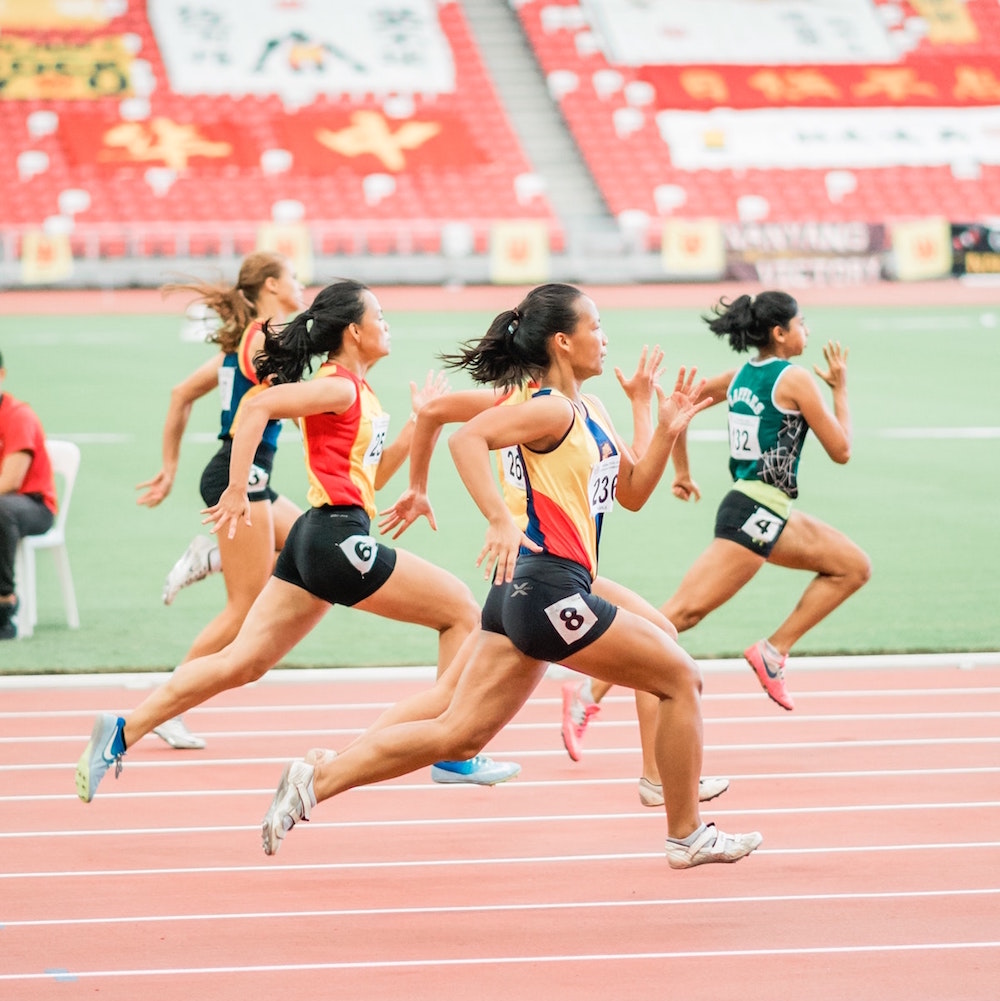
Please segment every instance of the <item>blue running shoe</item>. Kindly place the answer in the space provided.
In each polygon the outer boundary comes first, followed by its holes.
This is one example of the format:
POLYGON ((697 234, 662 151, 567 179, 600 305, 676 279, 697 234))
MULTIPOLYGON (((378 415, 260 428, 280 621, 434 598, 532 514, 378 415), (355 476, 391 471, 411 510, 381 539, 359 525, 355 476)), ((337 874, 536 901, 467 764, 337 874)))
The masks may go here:
POLYGON ((460 761, 439 761, 431 767, 432 780, 439 783, 458 783, 484 785, 494 785, 514 777, 520 772, 521 768, 519 764, 508 762, 496 762, 486 755, 478 755, 473 758, 460 761))
POLYGON ((96 719, 90 739, 78 762, 76 770, 76 787, 78 795, 84 802, 90 802, 100 782, 111 766, 115 766, 116 779, 122 770, 122 759, 126 751, 123 732, 125 724, 124 718, 108 713, 102 713, 96 719))

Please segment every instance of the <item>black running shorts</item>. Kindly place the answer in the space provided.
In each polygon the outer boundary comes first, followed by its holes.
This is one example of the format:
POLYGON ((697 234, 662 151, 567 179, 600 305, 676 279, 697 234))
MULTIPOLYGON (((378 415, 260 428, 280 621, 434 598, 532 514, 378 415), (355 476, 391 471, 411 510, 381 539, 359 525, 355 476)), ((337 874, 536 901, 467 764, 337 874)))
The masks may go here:
POLYGON ((313 595, 332 604, 352 606, 368 597, 380 588, 391 575, 396 563, 396 551, 377 542, 370 534, 370 519, 362 508, 355 506, 326 506, 308 510, 296 520, 279 555, 274 572, 276 577, 306 590, 313 595))
POLYGON ((482 611, 482 628, 508 637, 518 650, 535 659, 558 663, 597 640, 612 624, 618 607, 591 592, 590 572, 576 562, 558 557, 531 554, 519 556, 512 583, 492 586, 482 611))
POLYGON ((714 537, 730 540, 765 558, 769 556, 786 523, 785 519, 739 490, 731 490, 723 499, 717 511, 714 537))
MULTIPOLYGON (((232 440, 227 438, 206 466, 201 477, 200 489, 206 508, 216 505, 229 484, 229 471, 232 440)), ((275 452, 272 446, 261 443, 257 449, 248 480, 248 497, 250 502, 273 501, 279 496, 270 486, 270 478, 275 452)))

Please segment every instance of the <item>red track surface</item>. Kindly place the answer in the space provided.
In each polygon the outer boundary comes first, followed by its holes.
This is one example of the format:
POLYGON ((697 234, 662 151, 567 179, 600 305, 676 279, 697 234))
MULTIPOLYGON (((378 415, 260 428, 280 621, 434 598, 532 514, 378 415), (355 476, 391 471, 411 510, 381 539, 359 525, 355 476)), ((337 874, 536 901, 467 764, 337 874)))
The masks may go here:
POLYGON ((673 872, 662 857, 663 816, 639 805, 637 731, 629 698, 616 689, 588 731, 583 761, 574 765, 560 746, 558 683, 550 678, 489 750, 523 763, 521 777, 496 789, 434 786, 426 771, 322 803, 270 859, 260 851, 259 825, 285 761, 315 745, 341 747, 385 705, 426 682, 400 678, 328 680, 277 671, 264 683, 219 697, 186 718, 210 742, 203 752, 174 752, 151 736, 129 752, 121 779, 106 778, 92 805, 76 800, 71 773, 98 709, 128 709, 142 697, 113 676, 87 688, 75 679, 18 680, 4 687, 0 723, 0 997, 13 999, 176 998, 223 1001, 281 997, 364 999, 641 999, 995 1001, 1000 989, 1000 667, 794 670, 788 672, 798 709, 785 714, 766 699, 748 672, 707 672, 705 774, 729 775, 731 790, 703 810, 725 830, 762 830, 763 847, 736 865, 673 872))

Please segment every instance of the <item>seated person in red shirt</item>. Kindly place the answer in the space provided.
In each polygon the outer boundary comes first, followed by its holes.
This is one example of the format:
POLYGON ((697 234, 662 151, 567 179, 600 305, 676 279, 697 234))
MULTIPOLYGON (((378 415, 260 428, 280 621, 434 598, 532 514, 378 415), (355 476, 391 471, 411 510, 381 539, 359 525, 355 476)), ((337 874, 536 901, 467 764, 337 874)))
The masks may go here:
POLYGON ((41 422, 29 406, 3 391, 6 371, 0 354, 0 640, 15 638, 17 634, 14 618, 19 604, 14 589, 14 564, 17 545, 23 536, 42 534, 52 527, 57 506, 54 479, 41 422))

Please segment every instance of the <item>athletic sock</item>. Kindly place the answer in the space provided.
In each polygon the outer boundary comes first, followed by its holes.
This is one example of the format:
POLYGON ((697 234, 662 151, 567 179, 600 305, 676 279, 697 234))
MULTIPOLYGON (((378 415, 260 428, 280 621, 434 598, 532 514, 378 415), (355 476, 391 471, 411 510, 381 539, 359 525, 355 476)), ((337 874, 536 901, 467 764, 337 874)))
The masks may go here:
POLYGON ((220 550, 218 546, 214 546, 208 553, 208 565, 210 573, 217 573, 221 571, 222 567, 220 550))
POLYGON ((586 705, 595 704, 592 688, 592 679, 587 677, 579 689, 579 694, 580 698, 586 705))
POLYGON ((690 834, 690 835, 683 839, 669 838, 666 840, 679 844, 687 846, 691 846, 707 825, 703 823, 690 834))

